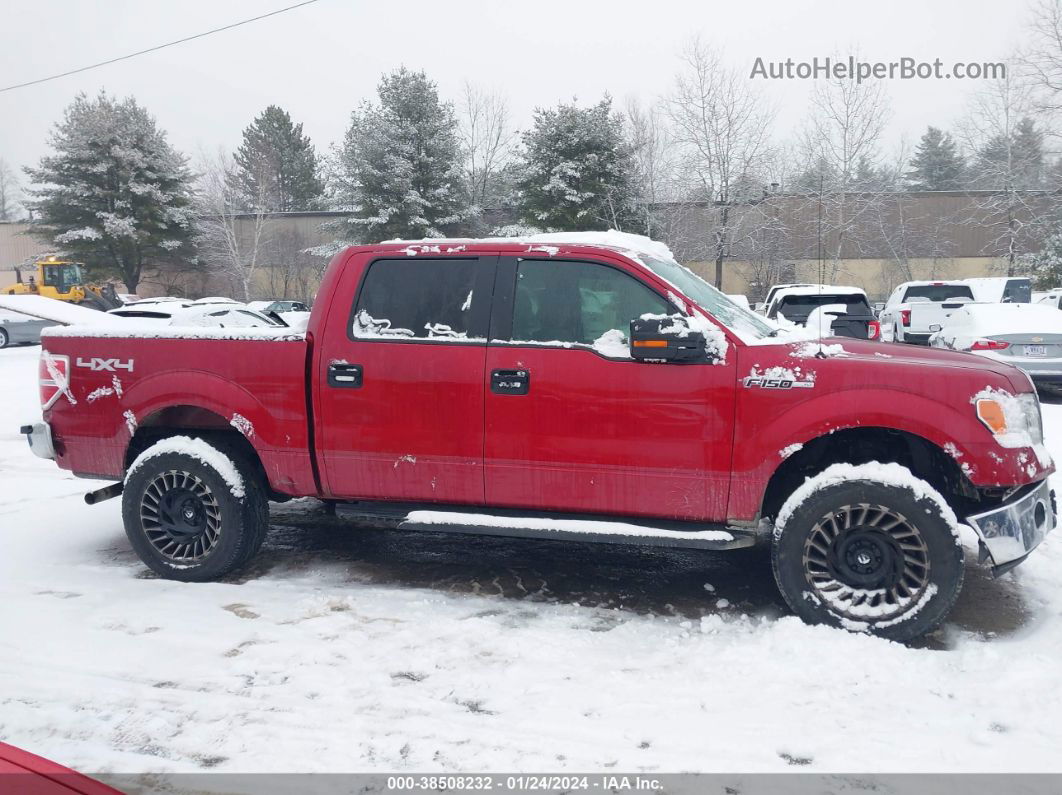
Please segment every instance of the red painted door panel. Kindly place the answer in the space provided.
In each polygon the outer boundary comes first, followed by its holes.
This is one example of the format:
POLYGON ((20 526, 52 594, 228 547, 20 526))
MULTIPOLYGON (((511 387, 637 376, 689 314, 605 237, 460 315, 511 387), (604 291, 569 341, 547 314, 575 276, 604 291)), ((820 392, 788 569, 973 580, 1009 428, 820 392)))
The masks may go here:
POLYGON ((487 352, 487 369, 525 369, 530 375, 527 395, 486 394, 486 500, 490 504, 539 509, 712 520, 725 519, 733 425, 734 377, 732 364, 701 365, 649 364, 606 359, 591 351, 575 348, 538 348, 492 345, 487 352))
POLYGON ((315 383, 318 390, 318 456, 326 491, 334 497, 481 504, 484 498, 482 460, 486 333, 494 271, 494 259, 379 258, 369 264, 353 299, 354 285, 342 284, 329 311, 334 318, 320 345, 315 383))
POLYGON ((348 340, 331 351, 316 382, 321 384, 322 432, 318 448, 325 478, 334 496, 353 498, 438 501, 479 504, 483 499, 482 443, 485 346, 481 345, 348 340), (327 387, 327 366, 335 358, 362 366, 362 388, 351 389, 327 387))

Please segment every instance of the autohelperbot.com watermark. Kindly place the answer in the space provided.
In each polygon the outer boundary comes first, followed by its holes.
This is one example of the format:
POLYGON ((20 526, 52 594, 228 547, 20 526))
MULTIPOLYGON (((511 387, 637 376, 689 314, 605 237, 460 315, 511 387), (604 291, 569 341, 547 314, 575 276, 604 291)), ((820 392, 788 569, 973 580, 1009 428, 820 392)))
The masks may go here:
POLYGON ((870 61, 849 57, 815 57, 809 60, 796 60, 792 58, 774 60, 757 57, 751 68, 750 79, 783 80, 853 80, 858 83, 871 79, 885 80, 974 79, 1005 79, 1008 68, 1004 62, 955 62, 947 64, 940 58, 929 61, 906 56, 892 61, 870 61))

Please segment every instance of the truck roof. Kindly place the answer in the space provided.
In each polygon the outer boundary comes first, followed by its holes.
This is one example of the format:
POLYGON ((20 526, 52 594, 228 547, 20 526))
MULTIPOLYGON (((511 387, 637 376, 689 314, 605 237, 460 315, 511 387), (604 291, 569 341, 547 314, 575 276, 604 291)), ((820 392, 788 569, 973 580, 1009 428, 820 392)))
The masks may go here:
POLYGON ((934 280, 915 280, 904 282, 898 285, 896 289, 905 288, 915 286, 933 286, 958 285, 965 284, 967 280, 955 280, 938 279, 934 280))
POLYGON ((610 230, 606 231, 556 232, 507 237, 465 238, 428 238, 416 240, 391 240, 372 245, 354 247, 363 250, 399 250, 410 256, 432 253, 456 253, 462 250, 491 250, 500 247, 525 247, 528 252, 555 256, 562 248, 585 247, 605 248, 623 253, 637 260, 642 256, 658 259, 672 260, 676 259, 666 244, 641 235, 610 230))
POLYGON ((782 288, 777 291, 773 296, 774 300, 791 295, 857 295, 866 296, 865 291, 861 288, 850 286, 822 285, 807 285, 782 288))

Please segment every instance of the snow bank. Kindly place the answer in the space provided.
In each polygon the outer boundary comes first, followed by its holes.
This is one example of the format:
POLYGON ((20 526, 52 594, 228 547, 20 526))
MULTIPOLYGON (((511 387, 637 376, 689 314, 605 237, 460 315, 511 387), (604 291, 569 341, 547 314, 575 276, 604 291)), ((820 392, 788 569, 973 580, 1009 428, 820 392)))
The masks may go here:
POLYGON ((829 487, 858 480, 865 480, 906 489, 917 499, 932 501, 952 531, 956 544, 960 544, 959 522, 954 512, 941 495, 930 484, 914 475, 907 467, 894 463, 871 462, 866 464, 856 465, 840 463, 832 465, 814 477, 809 478, 789 496, 781 508, 775 520, 774 535, 778 539, 795 510, 817 492, 829 487))
POLYGON ((201 439, 184 436, 173 436, 157 442, 139 455, 133 462, 126 473, 125 482, 147 461, 158 456, 171 453, 183 454, 196 459, 215 470, 227 484, 233 496, 242 499, 245 495, 245 488, 243 478, 232 460, 216 448, 201 439))

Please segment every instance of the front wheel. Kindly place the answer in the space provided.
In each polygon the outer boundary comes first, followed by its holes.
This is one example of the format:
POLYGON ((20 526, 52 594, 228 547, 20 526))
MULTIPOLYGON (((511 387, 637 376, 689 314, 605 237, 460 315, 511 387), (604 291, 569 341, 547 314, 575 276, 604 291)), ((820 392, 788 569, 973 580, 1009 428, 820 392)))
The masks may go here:
POLYGON ((815 490, 802 487, 779 513, 781 521, 776 526, 772 560, 777 585, 792 610, 808 623, 822 623, 870 633, 898 641, 909 641, 934 629, 950 611, 961 590, 964 571, 963 552, 945 512, 944 502, 930 486, 896 465, 891 467, 908 475, 912 485, 897 485, 902 479, 890 478, 891 483, 862 478, 859 472, 847 472, 848 478, 815 490))
POLYGON ((123 493, 123 520, 130 543, 145 564, 163 577, 184 581, 207 581, 221 577, 245 565, 262 545, 268 526, 268 505, 256 473, 251 466, 232 458, 200 438, 172 437, 158 442, 140 455, 129 468, 123 493))
POLYGON ((0 328, 0 349, 6 348, 9 344, 10 340, 8 333, 5 329, 0 328))

